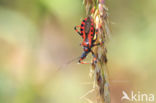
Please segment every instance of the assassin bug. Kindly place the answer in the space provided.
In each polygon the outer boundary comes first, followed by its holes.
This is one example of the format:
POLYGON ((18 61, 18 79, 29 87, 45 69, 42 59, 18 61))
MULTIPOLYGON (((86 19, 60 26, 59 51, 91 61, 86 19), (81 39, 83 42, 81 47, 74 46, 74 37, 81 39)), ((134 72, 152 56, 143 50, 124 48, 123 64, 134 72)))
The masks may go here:
POLYGON ((89 53, 91 52, 93 57, 94 57, 93 61, 96 62, 97 62, 97 59, 94 53, 91 49, 92 49, 92 47, 100 45, 102 43, 95 44, 95 42, 97 39, 97 29, 95 32, 94 22, 91 16, 90 16, 86 18, 80 23, 82 24, 74 27, 76 28, 74 28, 77 33, 83 38, 83 42, 81 44, 82 48, 83 46, 83 51, 84 51, 81 56, 79 60, 79 63, 84 64, 88 64, 88 63, 82 62, 83 58, 84 60, 88 54, 89 53), (80 30, 80 31, 77 29, 79 26, 80 30))

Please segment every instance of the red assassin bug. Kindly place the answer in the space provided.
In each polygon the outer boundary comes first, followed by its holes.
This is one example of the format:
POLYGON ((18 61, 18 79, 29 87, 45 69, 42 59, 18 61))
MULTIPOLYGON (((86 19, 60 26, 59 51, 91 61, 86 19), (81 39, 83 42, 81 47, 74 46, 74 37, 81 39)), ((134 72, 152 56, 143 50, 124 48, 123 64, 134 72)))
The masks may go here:
POLYGON ((82 62, 83 58, 84 60, 88 54, 89 53, 91 52, 93 57, 94 57, 93 61, 96 62, 97 62, 97 59, 94 53, 91 49, 92 47, 100 45, 102 43, 94 44, 97 39, 97 33, 95 33, 94 22, 93 20, 90 16, 86 18, 80 23, 82 24, 74 27, 76 28, 74 28, 77 33, 83 38, 83 41, 81 45, 82 47, 83 45, 83 49, 84 51, 81 56, 79 60, 79 63, 84 64, 89 64, 87 63, 82 62), (78 31, 77 27, 81 28, 80 29, 80 31, 78 31))

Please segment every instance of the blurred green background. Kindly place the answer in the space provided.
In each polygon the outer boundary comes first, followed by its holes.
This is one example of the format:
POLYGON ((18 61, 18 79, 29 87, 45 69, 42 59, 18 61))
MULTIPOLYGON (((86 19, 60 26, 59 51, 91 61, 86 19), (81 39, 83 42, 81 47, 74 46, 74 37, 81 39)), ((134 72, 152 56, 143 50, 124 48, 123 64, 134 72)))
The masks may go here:
MULTIPOLYGON (((89 71, 90 65, 78 65, 76 60, 68 65, 66 63, 76 57, 80 56, 82 52, 82 49, 79 44, 82 40, 76 33, 73 28, 76 25, 80 24, 80 22, 85 16, 84 7, 82 4, 82 0, 0 0, 0 77, 0 103, 87 103, 79 98, 89 90, 92 89, 92 81, 89 77, 89 71)), ((156 34, 156 1, 154 0, 113 0, 106 0, 106 3, 109 8, 109 12, 112 34, 108 44, 108 64, 110 79, 110 86, 112 103, 121 103, 121 98, 123 90, 129 93, 132 91, 150 94, 156 94, 156 84, 155 80, 156 76, 156 34)), ((90 54, 86 61, 91 59, 90 54)))

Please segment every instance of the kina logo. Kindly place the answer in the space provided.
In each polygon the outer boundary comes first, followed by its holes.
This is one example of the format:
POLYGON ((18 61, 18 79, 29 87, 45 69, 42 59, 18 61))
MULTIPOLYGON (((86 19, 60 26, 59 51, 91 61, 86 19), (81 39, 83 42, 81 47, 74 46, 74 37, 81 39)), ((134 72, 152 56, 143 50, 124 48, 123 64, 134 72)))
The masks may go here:
POLYGON ((129 94, 124 91, 122 91, 122 94, 121 101, 125 100, 129 101, 142 102, 154 102, 155 96, 154 94, 148 93, 150 94, 142 93, 139 91, 135 93, 134 91, 130 91, 132 92, 129 94))

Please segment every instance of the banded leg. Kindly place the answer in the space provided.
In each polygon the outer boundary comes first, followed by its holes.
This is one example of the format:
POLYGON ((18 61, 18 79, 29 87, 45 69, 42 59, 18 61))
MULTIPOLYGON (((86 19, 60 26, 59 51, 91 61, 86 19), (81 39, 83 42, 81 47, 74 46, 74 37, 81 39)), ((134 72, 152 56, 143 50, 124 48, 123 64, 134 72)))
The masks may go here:
POLYGON ((97 58, 92 50, 91 51, 93 58, 93 63, 97 63, 97 58))
POLYGON ((79 25, 77 26, 74 27, 74 28, 77 33, 81 36, 83 35, 78 31, 77 27, 81 28, 80 27, 82 26, 79 25))
POLYGON ((93 46, 92 47, 101 45, 105 42, 99 42, 101 43, 93 44, 93 46))
POLYGON ((88 54, 90 52, 88 51, 87 53, 85 50, 81 56, 80 61, 79 59, 79 63, 84 64, 90 64, 88 63, 82 62, 82 60, 84 60, 88 54))

